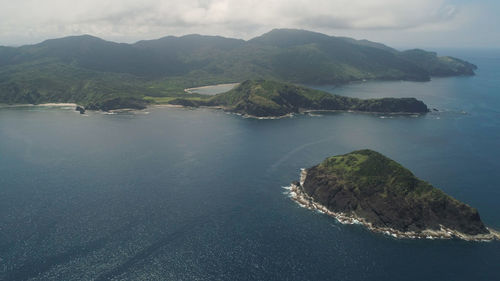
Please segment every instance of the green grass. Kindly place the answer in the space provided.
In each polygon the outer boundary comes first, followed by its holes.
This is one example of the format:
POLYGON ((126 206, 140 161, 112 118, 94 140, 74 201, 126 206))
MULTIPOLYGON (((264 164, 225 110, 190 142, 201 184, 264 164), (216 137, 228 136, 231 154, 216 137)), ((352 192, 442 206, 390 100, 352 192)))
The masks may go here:
POLYGON ((177 98, 175 97, 157 97, 145 96, 144 99, 151 102, 151 103, 158 104, 167 104, 171 101, 177 98))
POLYGON ((350 153, 352 154, 345 155, 335 156, 328 158, 319 165, 320 167, 328 170, 332 172, 350 173, 360 170, 360 165, 368 159, 369 156, 356 153, 350 153))
MULTIPOLYGON (((157 97, 147 96, 144 97, 145 100, 155 104, 167 104, 174 100, 179 99, 179 97, 177 96, 157 97)), ((193 94, 191 94, 185 93, 182 97, 183 99, 193 101, 205 101, 210 98, 209 97, 197 96, 190 96, 192 97, 188 96, 193 94), (186 96, 188 97, 183 97, 186 96)))

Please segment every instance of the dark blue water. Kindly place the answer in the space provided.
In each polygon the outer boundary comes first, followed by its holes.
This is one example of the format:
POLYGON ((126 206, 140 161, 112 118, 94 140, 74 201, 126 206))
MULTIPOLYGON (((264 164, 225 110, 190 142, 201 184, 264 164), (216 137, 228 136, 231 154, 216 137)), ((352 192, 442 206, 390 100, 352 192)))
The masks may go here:
POLYGON ((365 114, 340 113, 275 120, 255 120, 206 109, 196 110, 164 108, 149 109, 149 114, 126 114, 106 115, 95 112, 83 117, 70 109, 44 108, 0 108, 0 280, 500 280, 500 242, 478 243, 460 241, 400 240, 369 232, 359 226, 345 226, 324 215, 301 208, 286 196, 282 188, 298 178, 299 168, 312 166, 326 157, 363 148, 375 149, 402 163, 417 175, 459 199, 478 208, 485 223, 500 230, 500 78, 500 53, 469 52, 461 55, 480 66, 477 76, 437 79, 427 83, 399 82, 360 83, 329 90, 344 95, 366 97, 393 96, 415 96, 441 112, 419 117, 394 117, 365 114))

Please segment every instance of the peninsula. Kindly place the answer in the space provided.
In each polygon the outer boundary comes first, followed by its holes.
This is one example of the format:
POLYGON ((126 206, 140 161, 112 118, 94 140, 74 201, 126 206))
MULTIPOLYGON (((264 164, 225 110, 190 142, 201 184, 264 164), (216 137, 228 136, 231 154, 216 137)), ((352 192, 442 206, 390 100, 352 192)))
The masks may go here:
POLYGON ((413 98, 393 98, 363 99, 346 97, 337 95, 292 84, 274 81, 262 80, 247 80, 228 92, 222 93, 208 98, 192 97, 172 99, 168 104, 195 107, 205 106, 214 107, 219 107, 231 112, 237 113, 246 116, 262 118, 270 118, 286 116, 294 113, 298 113, 310 111, 350 111, 406 114, 425 113, 429 111, 427 106, 423 102, 413 98))
POLYGON ((500 234, 484 225, 477 210, 451 197, 428 183, 417 178, 407 169, 394 161, 377 152, 370 150, 360 150, 343 155, 329 157, 318 165, 302 170, 299 182, 294 182, 291 186, 291 197, 301 205, 310 209, 318 210, 334 217, 343 223, 360 223, 372 231, 391 235, 398 238, 456 238, 474 241, 483 241, 500 239, 500 234))

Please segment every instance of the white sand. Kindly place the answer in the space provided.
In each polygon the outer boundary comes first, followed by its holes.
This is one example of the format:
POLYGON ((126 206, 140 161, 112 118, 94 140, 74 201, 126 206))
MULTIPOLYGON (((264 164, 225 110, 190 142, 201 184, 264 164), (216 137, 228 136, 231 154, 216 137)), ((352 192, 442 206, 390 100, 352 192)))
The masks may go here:
POLYGON ((75 107, 78 105, 75 103, 46 103, 42 104, 38 104, 34 106, 50 106, 59 107, 57 106, 63 107, 67 107, 71 106, 75 107))

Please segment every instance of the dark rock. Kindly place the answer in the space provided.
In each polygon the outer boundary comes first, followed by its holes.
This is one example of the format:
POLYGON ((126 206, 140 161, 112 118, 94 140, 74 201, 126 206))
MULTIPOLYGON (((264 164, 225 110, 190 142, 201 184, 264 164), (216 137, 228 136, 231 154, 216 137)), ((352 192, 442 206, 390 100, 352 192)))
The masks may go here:
POLYGON ((86 110, 85 109, 84 107, 77 105, 75 109, 75 110, 80 112, 80 114, 84 114, 86 110))

